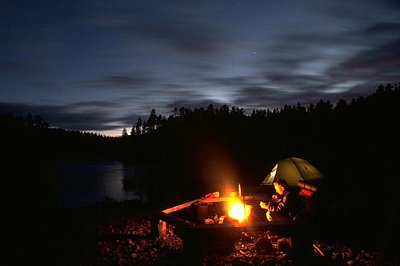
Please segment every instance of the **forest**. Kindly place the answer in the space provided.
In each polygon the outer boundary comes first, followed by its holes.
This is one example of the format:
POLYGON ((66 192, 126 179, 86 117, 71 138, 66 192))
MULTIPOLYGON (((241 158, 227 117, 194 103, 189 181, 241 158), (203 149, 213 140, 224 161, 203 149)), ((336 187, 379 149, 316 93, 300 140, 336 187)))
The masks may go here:
MULTIPOLYGON (((396 161, 399 144, 397 121, 400 113, 400 84, 379 86, 373 94, 348 101, 340 100, 336 103, 323 100, 305 107, 299 104, 292 106, 286 105, 278 109, 255 110, 248 116, 241 108, 224 105, 219 108, 210 105, 205 108, 192 109, 184 107, 174 109, 172 115, 167 118, 157 114, 154 108, 147 119, 140 118, 132 126, 130 135, 124 130, 120 137, 108 137, 97 134, 66 130, 52 127, 38 115, 29 114, 25 117, 16 117, 9 113, 0 114, 1 136, 6 156, 5 165, 8 170, 8 181, 20 184, 30 184, 29 189, 33 187, 45 191, 52 182, 43 176, 47 162, 62 160, 118 160, 139 165, 143 170, 134 178, 141 178, 141 184, 147 186, 158 200, 180 201, 184 196, 188 197, 214 189, 219 179, 228 178, 246 185, 258 185, 278 160, 292 156, 304 158, 316 166, 332 181, 331 185, 338 195, 354 194, 354 188, 364 195, 370 195, 377 187, 377 183, 381 183, 383 188, 392 188, 397 176, 396 161), (175 193, 183 189, 186 193, 175 193)), ((137 182, 130 180, 125 181, 126 188, 134 186, 137 182)))

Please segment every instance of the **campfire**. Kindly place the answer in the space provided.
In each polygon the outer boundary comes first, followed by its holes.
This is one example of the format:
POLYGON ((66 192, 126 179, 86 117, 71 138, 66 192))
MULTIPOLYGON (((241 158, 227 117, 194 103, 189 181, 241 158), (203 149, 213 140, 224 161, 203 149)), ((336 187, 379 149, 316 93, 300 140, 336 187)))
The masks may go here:
MULTIPOLYGON (((303 224, 280 222, 268 222, 265 215, 265 210, 260 207, 260 202, 270 199, 269 195, 261 194, 252 194, 242 195, 240 183, 237 190, 232 192, 231 188, 225 189, 223 193, 215 192, 209 193, 203 197, 196 199, 162 210, 158 214, 153 221, 152 226, 153 230, 158 230, 159 235, 166 235, 167 224, 172 227, 173 232, 182 238, 184 242, 190 247, 195 243, 209 244, 209 240, 216 241, 220 240, 227 243, 234 239, 238 239, 244 232, 265 231, 269 232, 298 230, 299 224, 303 230, 303 224)), ((315 193, 316 189, 299 182, 298 186, 302 189, 299 195, 309 200, 312 194, 306 193, 302 190, 309 190, 315 193)), ((290 238, 282 238, 282 241, 276 241, 277 248, 280 245, 284 247, 288 243, 290 247, 292 243, 290 238)), ((313 248, 322 256, 325 256, 314 244, 313 248)), ((267 239, 271 240, 270 235, 267 239)))
POLYGON ((215 236, 220 235, 225 237, 234 235, 245 228, 263 228, 267 225, 264 212, 260 213, 258 209, 259 203, 262 198, 254 195, 242 195, 240 183, 236 191, 226 190, 222 193, 218 192, 211 192, 200 198, 189 201, 163 210, 158 213, 158 223, 154 224, 154 228, 158 228, 159 235, 165 234, 166 223, 171 225, 176 233, 186 239, 190 239, 194 233, 199 237, 204 237, 208 234, 215 236))
POLYGON ((248 218, 251 212, 251 205, 246 205, 241 198, 234 198, 233 199, 227 202, 227 212, 228 216, 236 220, 241 223, 247 221, 248 218))
POLYGON ((241 194, 241 187, 239 183, 238 187, 238 191, 230 192, 229 197, 224 197, 220 198, 220 192, 214 192, 207 194, 204 198, 213 202, 212 204, 216 203, 223 204, 223 209, 219 210, 220 214, 213 214, 213 217, 208 217, 204 219, 204 224, 212 224, 216 223, 218 224, 222 224, 227 221, 233 222, 232 219, 237 222, 242 223, 247 221, 251 213, 251 205, 245 204, 245 201, 241 194), (226 217, 232 218, 227 220, 226 217))

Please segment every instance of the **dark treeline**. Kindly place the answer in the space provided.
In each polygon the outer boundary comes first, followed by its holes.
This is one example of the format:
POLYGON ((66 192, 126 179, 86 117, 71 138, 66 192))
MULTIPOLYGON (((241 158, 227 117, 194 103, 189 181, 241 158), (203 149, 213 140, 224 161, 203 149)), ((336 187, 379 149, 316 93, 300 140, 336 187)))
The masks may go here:
POLYGON ((16 205, 20 207, 47 207, 54 191, 57 189, 55 180, 52 179, 52 167, 54 163, 65 160, 108 160, 113 159, 117 145, 115 138, 109 138, 95 134, 78 132, 55 128, 51 128, 39 115, 33 115, 29 113, 24 117, 20 116, 16 117, 9 113, 0 114, 0 138, 2 151, 2 155, 1 163, 2 167, 1 174, 1 179, 6 190, 3 194, 5 201, 12 206, 16 205))
POLYGON ((227 160, 235 167, 234 177, 241 183, 252 185, 258 184, 278 160, 291 156, 302 157, 314 164, 331 179, 335 181, 333 186, 338 185, 338 193, 354 193, 348 187, 367 193, 376 190, 378 181, 389 185, 394 181, 395 169, 399 140, 397 132, 397 119, 400 113, 400 96, 399 85, 389 85, 379 87, 371 96, 353 99, 349 102, 340 99, 336 104, 323 100, 308 106, 287 106, 274 110, 254 110, 251 115, 246 115, 242 109, 235 107, 230 108, 225 105, 218 109, 211 105, 205 109, 201 108, 192 110, 182 107, 167 119, 156 115, 155 109, 146 121, 139 120, 132 128, 132 136, 127 136, 121 139, 124 148, 121 155, 125 159, 149 164, 154 172, 153 178, 161 184, 169 180, 186 188, 193 186, 193 191, 199 188, 198 183, 209 182, 205 186, 214 184, 206 178, 218 179, 218 172, 205 169, 215 167, 227 160), (168 173, 177 170, 181 172, 168 173))
POLYGON ((96 134, 50 127, 48 123, 39 115, 34 116, 29 112, 26 117, 20 116, 16 117, 10 113, 0 114, 1 135, 1 139, 8 148, 11 155, 16 154, 20 159, 25 158, 45 160, 60 159, 85 159, 94 158, 92 159, 111 158, 115 153, 113 149, 116 143, 115 139, 96 134))
MULTIPOLYGON (((50 184, 52 180, 46 180, 46 185, 41 184, 48 162, 63 160, 120 160, 138 165, 138 179, 159 199, 171 201, 219 189, 222 179, 231 179, 233 183, 239 182, 244 185, 258 185, 279 159, 291 156, 301 157, 316 165, 332 182, 340 197, 354 192, 347 187, 352 187, 364 195, 376 190, 378 183, 383 183, 383 188, 391 188, 396 176, 397 153, 399 146, 397 123, 400 111, 400 84, 378 87, 375 93, 366 97, 360 97, 349 102, 341 100, 334 104, 325 100, 306 106, 298 104, 294 106, 286 105, 280 109, 270 110, 255 110, 248 116, 241 108, 224 106, 217 108, 210 104, 207 108, 192 109, 183 107, 175 110, 168 118, 157 115, 153 109, 147 120, 139 119, 132 127, 130 136, 125 132, 122 137, 107 137, 96 134, 52 128, 38 115, 29 114, 25 117, 15 117, 11 114, 0 114, 1 137, 7 158, 5 162, 9 170, 7 179, 17 180, 18 184, 39 184, 40 188, 50 184)), ((126 184, 127 188, 138 183, 127 179, 126 184)))

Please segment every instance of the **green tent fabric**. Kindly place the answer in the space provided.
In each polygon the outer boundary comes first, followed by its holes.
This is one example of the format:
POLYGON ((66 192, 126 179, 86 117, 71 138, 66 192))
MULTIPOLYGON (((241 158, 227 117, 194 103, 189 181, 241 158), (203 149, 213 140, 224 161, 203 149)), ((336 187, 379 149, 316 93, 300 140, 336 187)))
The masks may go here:
POLYGON ((272 185, 274 180, 281 179, 285 179, 290 186, 297 186, 298 181, 301 180, 306 182, 316 180, 323 178, 323 174, 314 166, 307 161, 303 159, 295 157, 289 157, 279 161, 272 170, 267 176, 261 183, 260 185, 272 185))

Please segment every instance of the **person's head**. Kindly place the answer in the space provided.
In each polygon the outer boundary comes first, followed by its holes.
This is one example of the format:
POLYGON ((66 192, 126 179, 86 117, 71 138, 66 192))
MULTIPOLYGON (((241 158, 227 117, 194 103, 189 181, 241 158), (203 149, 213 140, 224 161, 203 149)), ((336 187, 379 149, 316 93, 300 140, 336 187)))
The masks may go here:
POLYGON ((287 191, 289 187, 287 182, 283 179, 277 179, 279 180, 275 180, 273 183, 275 190, 279 195, 283 195, 285 191, 287 191))

